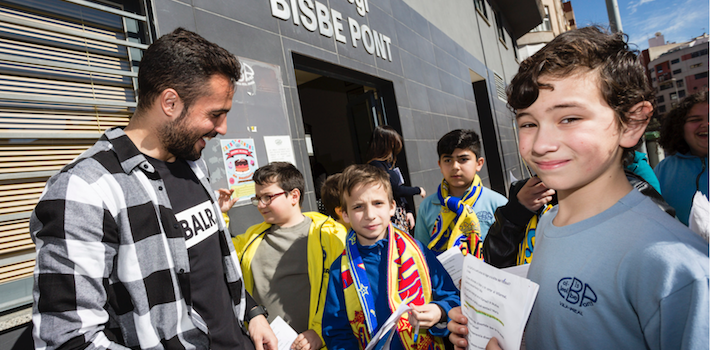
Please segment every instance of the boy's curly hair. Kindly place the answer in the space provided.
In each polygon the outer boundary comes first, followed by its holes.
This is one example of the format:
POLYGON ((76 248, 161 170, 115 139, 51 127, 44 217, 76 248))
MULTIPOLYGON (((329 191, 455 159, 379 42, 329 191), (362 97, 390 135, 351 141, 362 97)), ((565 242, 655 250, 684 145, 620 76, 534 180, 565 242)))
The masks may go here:
MULTIPOLYGON (((649 101, 655 108, 655 95, 647 80, 644 70, 637 57, 638 51, 629 49, 626 35, 622 33, 610 34, 601 28, 595 26, 569 31, 561 34, 536 53, 522 62, 518 72, 507 89, 508 106, 515 111, 529 107, 538 99, 540 89, 549 89, 553 87, 539 82, 541 76, 560 78, 567 77, 585 71, 595 71, 599 73, 600 91, 607 104, 614 110, 620 127, 638 120, 630 120, 628 114, 630 108, 640 102, 649 101)), ((622 159, 626 161, 633 160, 634 148, 625 148, 622 159)))
POLYGON ((662 119, 662 126, 660 132, 660 136, 659 143, 664 150, 670 154, 681 153, 686 153, 690 152, 690 148, 684 137, 684 125, 691 109, 697 104, 704 103, 708 103, 708 91, 703 91, 691 95, 685 98, 673 109, 666 114, 662 119))

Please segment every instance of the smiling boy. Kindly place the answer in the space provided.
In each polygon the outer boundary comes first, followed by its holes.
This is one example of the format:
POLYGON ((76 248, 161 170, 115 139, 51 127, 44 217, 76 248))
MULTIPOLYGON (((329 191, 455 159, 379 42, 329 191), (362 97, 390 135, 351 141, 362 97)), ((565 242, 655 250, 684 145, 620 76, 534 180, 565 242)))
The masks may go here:
POLYGON ((497 208, 506 204, 507 198, 483 186, 477 173, 481 170, 484 164, 484 159, 481 155, 481 144, 479 136, 473 131, 457 129, 446 134, 437 142, 438 164, 444 178, 436 193, 428 197, 420 204, 415 229, 414 237, 428 245, 429 249, 439 254, 454 246, 460 246, 464 237, 471 237, 471 250, 477 257, 488 230, 495 220, 493 213, 497 208))
POLYGON ((271 322, 275 316, 280 316, 300 334, 290 348, 297 350, 317 350, 324 346, 321 334, 321 319, 328 280, 328 268, 343 251, 345 228, 330 218, 316 212, 301 212, 305 182, 302 174, 294 165, 284 162, 273 162, 258 169, 253 176, 255 184, 255 196, 252 201, 264 219, 263 223, 252 226, 245 233, 233 239, 244 275, 245 287, 261 305, 265 306, 271 316, 267 319, 271 322))
MULTIPOLYGON (((708 308, 708 244, 661 210, 649 198, 634 190, 624 175, 623 160, 633 158, 633 151, 644 131, 653 110, 653 91, 649 89, 637 56, 629 50, 622 34, 609 35, 592 26, 562 34, 522 64, 508 91, 509 103, 516 113, 522 157, 547 185, 557 191, 559 204, 542 217, 537 229, 537 242, 528 277, 541 286, 526 329, 527 349, 606 349, 623 347, 633 349, 707 349, 709 333, 708 308)), ((467 322, 458 309, 450 313, 454 321, 448 326, 455 334, 450 337, 458 349, 466 346, 462 324, 467 322)))
POLYGON ((382 170, 370 165, 351 165, 342 172, 340 183, 341 203, 343 218, 352 227, 347 236, 345 252, 332 264, 323 319, 323 335, 329 350, 362 350, 391 314, 402 304, 410 305, 414 311, 408 316, 403 316, 396 324, 396 335, 391 344, 391 349, 400 350, 432 349, 444 350, 443 337, 448 333, 445 326, 447 312, 460 303, 458 292, 450 277, 433 253, 407 234, 393 227, 389 218, 394 214, 396 205, 393 197, 389 175, 382 170), (417 322, 421 328, 419 335, 415 334, 417 322))

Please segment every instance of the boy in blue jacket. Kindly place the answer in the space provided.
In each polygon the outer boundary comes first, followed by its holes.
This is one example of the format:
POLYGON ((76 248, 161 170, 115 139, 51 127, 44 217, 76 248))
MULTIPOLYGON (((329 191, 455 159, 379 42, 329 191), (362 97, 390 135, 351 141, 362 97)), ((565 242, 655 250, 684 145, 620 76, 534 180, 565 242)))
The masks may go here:
POLYGON ((352 165, 345 169, 340 180, 340 188, 343 219, 351 225, 346 240, 346 247, 343 255, 336 259, 331 267, 329 282, 323 318, 323 336, 329 350, 363 350, 388 317, 402 304, 412 306, 412 312, 401 317, 395 327, 396 334, 391 344, 391 349, 402 350, 432 349, 444 350, 443 336, 449 334, 446 329, 447 313, 451 308, 460 305, 458 291, 450 277, 433 253, 407 234, 393 227, 389 218, 395 213, 395 204, 388 175, 382 170, 369 165, 352 165))

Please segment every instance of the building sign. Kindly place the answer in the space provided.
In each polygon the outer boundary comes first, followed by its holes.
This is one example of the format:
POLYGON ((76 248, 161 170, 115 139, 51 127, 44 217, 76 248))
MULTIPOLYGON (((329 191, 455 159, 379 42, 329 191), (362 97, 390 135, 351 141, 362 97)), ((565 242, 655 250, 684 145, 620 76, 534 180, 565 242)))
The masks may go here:
MULTIPOLYGON (((357 20, 350 17, 343 19, 341 12, 330 8, 318 1, 310 0, 270 0, 272 16, 285 21, 292 20, 295 25, 301 25, 309 31, 313 32, 317 29, 320 34, 329 38, 334 36, 337 41, 347 44, 349 38, 352 46, 356 48, 360 45, 370 54, 392 62, 391 48, 391 38, 371 28, 366 24, 360 24, 357 20)), ((363 18, 369 11, 368 0, 346 0, 355 6, 359 15, 363 18)))

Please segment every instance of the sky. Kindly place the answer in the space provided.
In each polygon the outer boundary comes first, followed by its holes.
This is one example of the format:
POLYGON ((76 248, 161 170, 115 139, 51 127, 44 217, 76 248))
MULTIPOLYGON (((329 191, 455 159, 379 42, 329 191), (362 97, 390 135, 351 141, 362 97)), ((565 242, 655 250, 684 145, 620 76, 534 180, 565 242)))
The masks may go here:
MULTIPOLYGON (((710 1, 703 0, 617 0, 619 8, 623 30, 629 37, 629 42, 637 45, 639 50, 648 49, 648 39, 655 36, 655 32, 661 32, 667 42, 686 42, 709 31, 710 23, 710 1)), ((578 28, 596 24, 608 27, 609 23, 605 0, 571 0, 578 28)))

